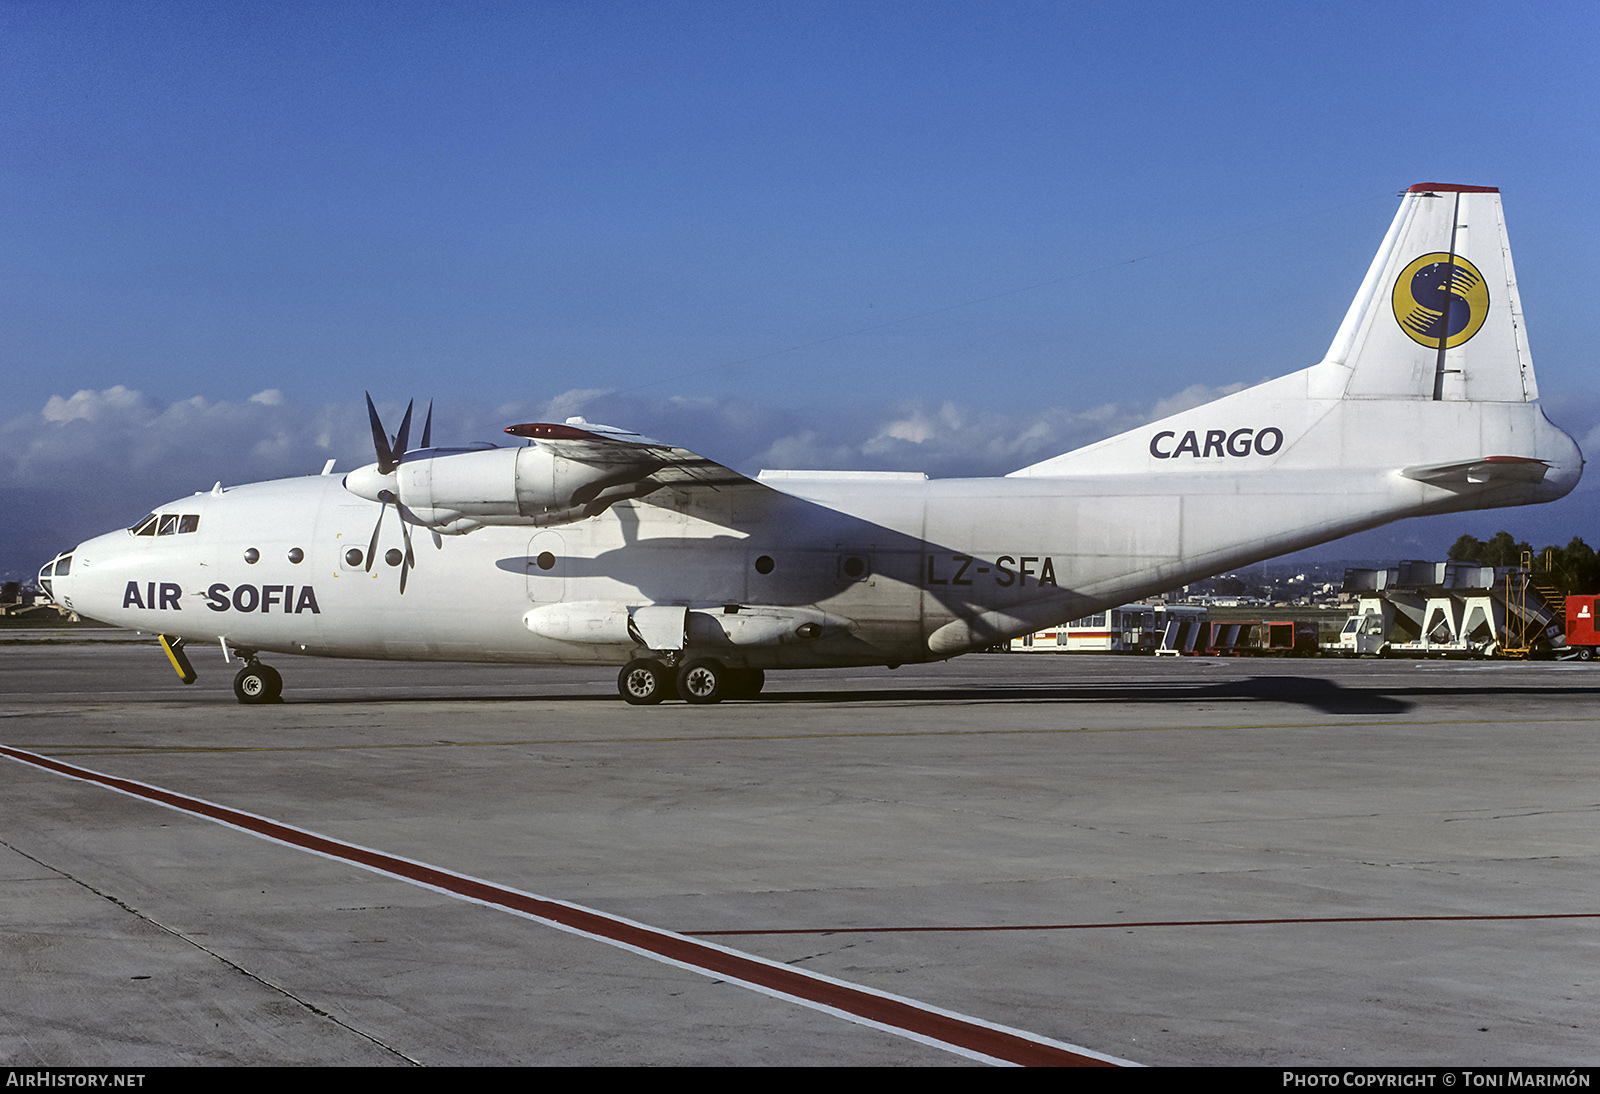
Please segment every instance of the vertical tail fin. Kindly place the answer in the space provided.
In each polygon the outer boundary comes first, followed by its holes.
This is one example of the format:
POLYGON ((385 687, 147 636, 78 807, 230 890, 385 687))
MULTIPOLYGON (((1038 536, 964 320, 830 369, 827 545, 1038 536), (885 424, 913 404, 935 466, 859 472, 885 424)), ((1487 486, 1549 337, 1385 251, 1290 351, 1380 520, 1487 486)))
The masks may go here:
POLYGON ((1447 184, 1418 184, 1405 191, 1402 205, 1323 361, 1313 373, 1313 392, 1324 397, 1490 402, 1532 402, 1538 397, 1498 189, 1447 184))
POLYGON ((1012 473, 1021 477, 1158 472, 1163 475, 1217 472, 1382 469, 1456 494, 1444 500, 1456 509, 1552 500, 1573 488, 1583 464, 1574 441, 1543 418, 1497 188, 1422 183, 1410 188, 1322 362, 1012 473))

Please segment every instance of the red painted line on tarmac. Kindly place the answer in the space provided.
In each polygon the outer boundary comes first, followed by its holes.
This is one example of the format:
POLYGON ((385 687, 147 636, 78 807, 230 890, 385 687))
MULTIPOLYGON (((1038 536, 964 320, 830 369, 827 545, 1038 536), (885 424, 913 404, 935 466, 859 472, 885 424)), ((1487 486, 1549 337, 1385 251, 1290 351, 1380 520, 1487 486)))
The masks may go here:
POLYGON ((878 927, 712 930, 685 932, 695 937, 757 935, 805 935, 1054 931, 1126 928, 1370 923, 1491 922, 1506 921, 1585 919, 1600 918, 1600 913, 1538 913, 1534 914, 1369 916, 1277 918, 1205 920, 1139 921, 1060 924, 938 926, 882 926, 878 927))
POLYGON ((498 908, 676 966, 743 986, 972 1058, 1028 1066, 1114 1066, 1128 1061, 816 974, 563 901, 553 900, 337 840, 265 818, 132 780, 118 778, 0 744, 0 755, 50 772, 97 785, 284 844, 465 899, 498 908))

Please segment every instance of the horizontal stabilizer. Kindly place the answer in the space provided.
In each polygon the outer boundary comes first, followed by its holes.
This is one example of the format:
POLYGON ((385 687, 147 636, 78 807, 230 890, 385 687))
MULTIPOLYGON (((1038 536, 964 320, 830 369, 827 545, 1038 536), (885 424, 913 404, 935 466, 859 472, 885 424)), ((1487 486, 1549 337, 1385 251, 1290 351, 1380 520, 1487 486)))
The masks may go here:
POLYGON ((1541 483, 1550 467, 1546 461, 1521 456, 1487 456, 1474 460, 1432 465, 1413 466, 1402 469, 1401 474, 1407 478, 1442 487, 1515 483, 1541 483))

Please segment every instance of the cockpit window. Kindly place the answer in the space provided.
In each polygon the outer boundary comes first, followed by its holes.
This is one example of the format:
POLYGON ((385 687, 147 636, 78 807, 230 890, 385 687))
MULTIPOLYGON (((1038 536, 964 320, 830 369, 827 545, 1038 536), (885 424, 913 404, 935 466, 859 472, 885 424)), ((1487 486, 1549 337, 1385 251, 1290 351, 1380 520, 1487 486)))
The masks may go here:
POLYGON ((44 592, 46 596, 54 600, 52 577, 63 577, 69 574, 73 555, 67 553, 54 558, 42 568, 38 576, 39 586, 44 592))
POLYGON ((192 533, 198 531, 199 514, 164 514, 152 513, 144 518, 130 529, 130 533, 137 536, 148 536, 192 533))

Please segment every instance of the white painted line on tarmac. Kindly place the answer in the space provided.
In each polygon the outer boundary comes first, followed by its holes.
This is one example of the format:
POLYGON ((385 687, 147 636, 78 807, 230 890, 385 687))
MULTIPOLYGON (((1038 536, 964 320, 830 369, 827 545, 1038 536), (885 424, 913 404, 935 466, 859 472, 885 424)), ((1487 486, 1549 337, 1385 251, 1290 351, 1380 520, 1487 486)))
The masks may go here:
POLYGON ((1136 1066, 1130 1061, 808 971, 564 901, 554 900, 321 835, 256 815, 146 784, 101 773, 0 744, 0 755, 32 767, 103 787, 285 845, 467 901, 486 905, 667 964, 740 986, 971 1059, 1002 1065, 1035 1066, 1136 1066))

